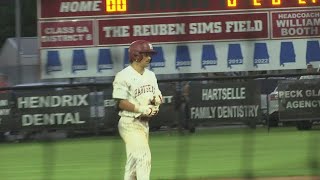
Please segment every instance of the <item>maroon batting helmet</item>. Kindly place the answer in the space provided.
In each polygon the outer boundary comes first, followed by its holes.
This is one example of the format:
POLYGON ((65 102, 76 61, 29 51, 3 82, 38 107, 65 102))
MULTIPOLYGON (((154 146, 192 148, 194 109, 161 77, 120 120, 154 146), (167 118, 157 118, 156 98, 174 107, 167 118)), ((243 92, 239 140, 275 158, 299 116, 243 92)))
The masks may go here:
POLYGON ((138 40, 131 43, 129 49, 128 48, 129 54, 130 62, 132 62, 137 59, 139 60, 137 61, 141 61, 142 59, 143 58, 141 53, 148 53, 155 54, 156 52, 153 48, 152 44, 150 42, 143 40, 138 40))

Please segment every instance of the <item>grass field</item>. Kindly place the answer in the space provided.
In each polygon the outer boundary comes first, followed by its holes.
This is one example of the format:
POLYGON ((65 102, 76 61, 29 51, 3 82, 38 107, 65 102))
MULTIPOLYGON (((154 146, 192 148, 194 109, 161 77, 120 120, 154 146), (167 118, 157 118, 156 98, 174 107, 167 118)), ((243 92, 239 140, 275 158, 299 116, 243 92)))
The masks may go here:
MULTIPOLYGON (((294 128, 276 128, 268 132, 265 127, 252 132, 241 129, 223 129, 199 130, 194 134, 181 136, 175 133, 161 132, 151 132, 150 141, 152 153, 152 180, 184 179, 234 177, 243 177, 247 172, 251 172, 254 177, 282 176, 304 176, 313 175, 320 167, 313 166, 315 162, 320 161, 320 147, 316 147, 319 142, 319 130, 305 131, 298 131, 294 128)), ((91 138, 70 139, 48 143, 33 142, 23 143, 10 143, 0 144, 0 180, 121 180, 124 171, 125 155, 124 145, 119 137, 97 137, 91 138)))

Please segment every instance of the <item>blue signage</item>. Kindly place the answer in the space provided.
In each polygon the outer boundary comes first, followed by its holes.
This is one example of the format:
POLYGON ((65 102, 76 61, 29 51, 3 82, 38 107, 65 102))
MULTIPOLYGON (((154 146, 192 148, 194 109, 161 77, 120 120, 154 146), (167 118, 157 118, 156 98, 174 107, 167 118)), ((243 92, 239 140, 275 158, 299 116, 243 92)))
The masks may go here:
POLYGON ((47 52, 47 56, 46 73, 49 74, 50 72, 57 71, 61 71, 62 69, 61 63, 60 60, 59 52, 55 50, 53 51, 49 51, 47 52))
POLYGON ((87 70, 87 63, 85 53, 83 49, 78 49, 80 50, 73 50, 72 65, 72 72, 75 73, 76 71, 83 70, 87 70))
POLYGON ((270 58, 268 52, 267 44, 265 43, 255 43, 254 48, 254 59, 253 63, 255 67, 258 67, 258 64, 269 64, 269 60, 270 58))
POLYGON ((283 66, 286 64, 284 63, 292 63, 296 61, 296 56, 293 44, 292 42, 281 42, 280 57, 280 65, 283 66))
POLYGON ((113 64, 112 62, 110 49, 99 49, 98 59, 98 63, 97 67, 99 73, 100 72, 103 70, 113 69, 113 64))
POLYGON ((306 64, 307 64, 311 63, 309 62, 320 61, 320 50, 319 41, 315 40, 316 41, 307 41, 307 45, 306 58, 306 64))
POLYGON ((241 45, 239 44, 229 44, 228 52, 228 56, 227 63, 229 68, 232 68, 232 65, 236 65, 243 64, 243 57, 241 49, 241 45))
POLYGON ((165 67, 165 61, 162 47, 154 47, 154 50, 157 52, 154 56, 153 54, 152 60, 150 64, 150 69, 151 69, 159 67, 165 67))
POLYGON ((217 65, 217 60, 216 53, 214 45, 203 45, 202 49, 202 53, 201 64, 202 69, 206 69, 206 65, 207 66, 217 65))
POLYGON ((181 46, 177 46, 176 53, 176 69, 179 69, 180 67, 191 66, 191 61, 190 54, 188 46, 184 45, 179 45, 181 46))
POLYGON ((128 48, 125 48, 124 51, 124 62, 123 66, 126 67, 130 65, 129 58, 129 53, 128 48))

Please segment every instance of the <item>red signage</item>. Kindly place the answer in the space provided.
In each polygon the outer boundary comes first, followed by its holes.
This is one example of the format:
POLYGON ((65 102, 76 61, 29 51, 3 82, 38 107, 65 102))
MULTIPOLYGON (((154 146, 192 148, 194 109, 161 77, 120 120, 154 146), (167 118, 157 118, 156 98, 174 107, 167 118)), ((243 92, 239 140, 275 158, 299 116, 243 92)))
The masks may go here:
POLYGON ((320 36, 320 26, 319 11, 291 11, 287 12, 273 12, 272 15, 272 19, 273 31, 272 36, 273 38, 300 37, 309 37, 320 36))
POLYGON ((68 21, 46 22, 40 22, 40 28, 41 34, 40 32, 41 47, 53 47, 76 46, 87 46, 94 45, 93 38, 93 24, 91 20, 82 20, 80 21, 68 21))
POLYGON ((129 19, 106 20, 98 20, 99 30, 99 45, 120 44, 127 44, 136 39, 145 39, 154 42, 178 42, 185 41, 222 40, 257 39, 261 39, 268 38, 268 13, 263 12, 261 13, 257 13, 243 14, 239 13, 235 14, 214 15, 189 16, 157 18, 142 18, 133 20, 129 19))
POLYGON ((102 16, 109 17, 115 15, 126 15, 149 14, 147 15, 156 14, 166 14, 196 12, 203 11, 210 12, 239 10, 268 9, 281 9, 286 8, 288 9, 296 7, 320 7, 320 0, 245 0, 247 1, 241 0, 40 0, 41 5, 40 18, 54 18, 83 17, 102 16))

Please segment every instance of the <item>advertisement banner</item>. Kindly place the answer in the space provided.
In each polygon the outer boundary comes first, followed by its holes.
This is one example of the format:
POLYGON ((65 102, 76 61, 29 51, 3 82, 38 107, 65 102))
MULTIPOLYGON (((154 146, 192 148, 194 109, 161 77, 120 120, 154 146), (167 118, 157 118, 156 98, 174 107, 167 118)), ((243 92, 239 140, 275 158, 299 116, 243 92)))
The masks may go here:
POLYGON ((320 79, 305 79, 301 80, 285 81, 280 81, 278 85, 279 112, 279 121, 292 121, 315 120, 320 120, 320 110, 319 112, 320 104, 320 79))
POLYGON ((167 42, 200 41, 209 41, 243 39, 264 39, 269 38, 268 33, 268 12, 256 12, 252 13, 239 13, 217 14, 210 14, 188 15, 183 16, 161 17, 135 18, 132 20, 131 18, 119 19, 98 19, 99 33, 99 45, 128 44, 137 39, 141 38, 153 42, 167 42))
POLYGON ((0 96, 0 131, 4 131, 11 130, 14 126, 15 121, 14 120, 12 117, 12 110, 11 97, 12 99, 11 93, 2 93, 1 91, 0 96))
POLYGON ((258 83, 253 82, 213 83, 195 83, 190 82, 190 108, 189 113, 191 119, 196 123, 205 121, 215 123, 235 123, 244 122, 253 123, 261 120, 260 95, 260 89, 258 83))
POLYGON ((103 99, 104 101, 105 117, 103 121, 102 123, 101 121, 102 126, 106 127, 107 128, 112 128, 117 129, 118 121, 120 117, 118 114, 118 109, 117 109, 115 100, 112 97, 112 87, 108 88, 103 89, 103 93, 104 95, 103 99))
POLYGON ((93 38, 93 21, 89 20, 80 20, 82 21, 76 20, 78 21, 62 21, 52 22, 54 21, 46 22, 40 22, 40 35, 41 47, 47 48, 52 47, 78 46, 90 46, 94 45, 93 38))
POLYGON ((271 12, 272 20, 272 27, 273 25, 272 32, 272 37, 275 38, 290 38, 305 37, 309 38, 314 37, 319 37, 320 35, 320 11, 318 10, 298 10, 296 11, 285 11, 271 12))
POLYGON ((70 128, 77 129, 87 129, 92 128, 91 115, 90 106, 91 108, 90 97, 90 92, 88 89, 64 90, 49 90, 47 89, 42 91, 20 91, 16 93, 16 114, 18 121, 17 128, 30 129, 38 129, 42 128, 51 129, 66 129, 70 128))

